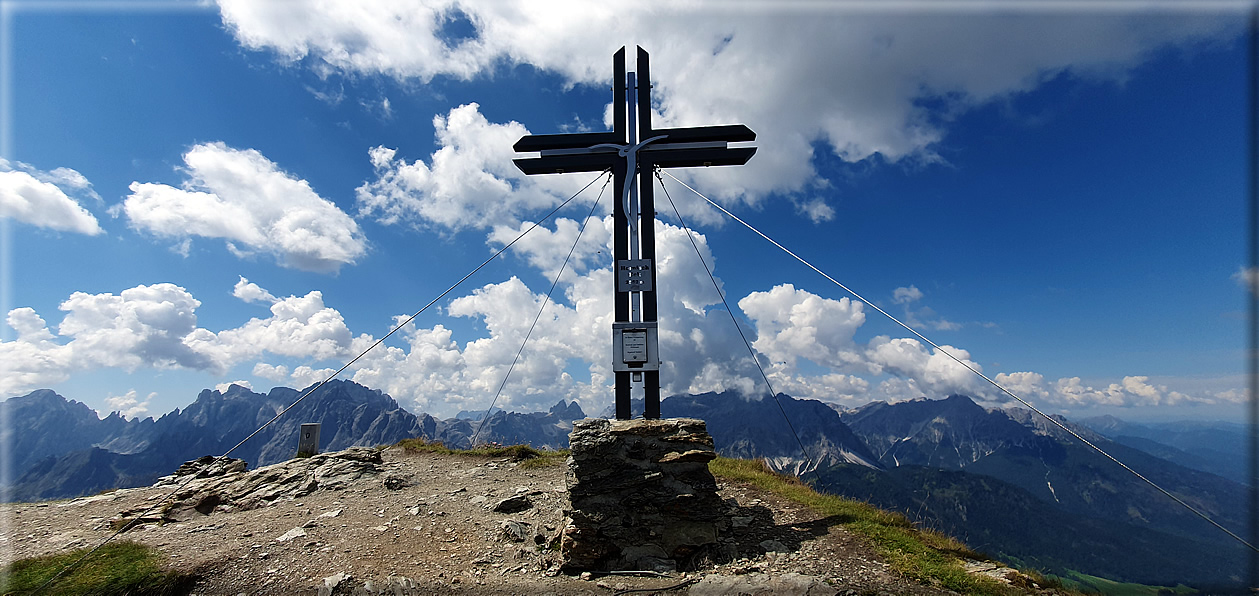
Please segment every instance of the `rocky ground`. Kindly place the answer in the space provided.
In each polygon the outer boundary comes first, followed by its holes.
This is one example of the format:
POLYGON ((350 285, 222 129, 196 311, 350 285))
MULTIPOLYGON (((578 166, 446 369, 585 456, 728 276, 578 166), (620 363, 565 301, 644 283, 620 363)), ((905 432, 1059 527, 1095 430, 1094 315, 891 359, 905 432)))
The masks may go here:
MULTIPOLYGON (((562 525, 566 497, 563 465, 536 469, 505 458, 487 459, 463 455, 409 454, 396 447, 380 452, 359 448, 244 472, 229 467, 216 477, 198 479, 175 493, 176 506, 158 507, 120 537, 155 546, 175 567, 198 574, 194 595, 389 594, 558 594, 690 593, 695 595, 774 594, 940 594, 949 592, 908 582, 892 573, 873 551, 835 521, 751 487, 718 480, 720 491, 736 521, 731 537, 741 557, 731 562, 702 562, 697 570, 660 576, 562 573, 552 545, 562 525)), ((171 493, 187 477, 170 477, 166 484, 58 502, 0 505, 0 550, 8 561, 94 545, 171 493)), ((1003 577, 1010 570, 977 563, 976 570, 1003 577)))

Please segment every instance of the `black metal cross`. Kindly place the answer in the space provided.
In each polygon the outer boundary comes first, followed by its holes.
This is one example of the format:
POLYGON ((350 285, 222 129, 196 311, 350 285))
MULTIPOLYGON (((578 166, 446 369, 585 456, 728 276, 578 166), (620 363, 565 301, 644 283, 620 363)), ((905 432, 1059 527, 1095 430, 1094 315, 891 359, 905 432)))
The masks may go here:
POLYGON ((652 129, 648 54, 640 46, 637 50, 638 85, 634 72, 626 72, 624 46, 614 54, 614 128, 610 132, 523 136, 513 147, 516 152, 539 152, 541 157, 514 159, 515 165, 526 174, 541 174, 612 170, 616 200, 614 208, 615 316, 613 327, 613 368, 615 375, 615 410, 617 419, 631 419, 630 396, 632 384, 641 382, 644 390, 644 418, 660 418, 658 333, 655 258, 655 213, 653 185, 649 177, 655 168, 745 164, 757 150, 753 147, 727 147, 728 142, 755 141, 755 133, 744 125, 652 129))

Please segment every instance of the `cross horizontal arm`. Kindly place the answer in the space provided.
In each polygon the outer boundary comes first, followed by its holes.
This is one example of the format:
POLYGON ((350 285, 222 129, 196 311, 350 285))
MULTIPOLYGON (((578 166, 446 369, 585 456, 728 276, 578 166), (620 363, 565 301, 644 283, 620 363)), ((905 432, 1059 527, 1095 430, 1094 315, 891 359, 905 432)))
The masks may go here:
POLYGON ((585 153, 551 156, 536 158, 520 158, 512 160, 520 171, 527 175, 576 172, 599 171, 610 168, 624 160, 614 151, 608 152, 585 153))
POLYGON ((625 144, 624 136, 613 131, 597 133, 574 133, 535 135, 528 135, 520 138, 512 148, 517 152, 531 152, 555 149, 565 149, 584 148, 603 143, 620 144, 625 144))
POLYGON ((757 152, 754 146, 744 148, 715 148, 644 150, 640 156, 641 163, 667 168, 716 166, 731 165, 743 165, 757 152))
POLYGON ((650 136, 664 135, 668 137, 661 142, 667 143, 720 141, 733 142, 740 142, 755 141, 756 133, 746 126, 741 124, 735 125, 725 125, 679 128, 650 129, 650 136))

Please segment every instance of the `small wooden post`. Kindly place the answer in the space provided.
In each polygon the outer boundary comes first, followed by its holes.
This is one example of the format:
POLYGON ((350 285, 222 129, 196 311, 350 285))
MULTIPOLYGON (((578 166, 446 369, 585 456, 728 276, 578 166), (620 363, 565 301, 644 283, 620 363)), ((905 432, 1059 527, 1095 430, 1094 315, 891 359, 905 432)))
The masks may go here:
POLYGON ((298 450, 297 457, 309 457, 319 453, 320 423, 303 423, 300 430, 298 450))

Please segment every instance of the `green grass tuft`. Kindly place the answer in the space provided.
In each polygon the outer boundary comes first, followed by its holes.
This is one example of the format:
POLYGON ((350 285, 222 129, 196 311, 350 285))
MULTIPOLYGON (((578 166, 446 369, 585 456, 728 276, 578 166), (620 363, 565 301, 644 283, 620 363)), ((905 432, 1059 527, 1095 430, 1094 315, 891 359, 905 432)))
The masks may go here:
POLYGON ((547 454, 540 457, 530 458, 520 462, 520 467, 526 469, 534 469, 555 467, 563 464, 567 458, 567 452, 562 453, 547 454))
POLYGON ((967 573, 962 565, 962 559, 987 560, 985 556, 971 550, 954 538, 934 531, 918 529, 904 516, 878 509, 870 504, 832 495, 820 494, 796 478, 772 471, 762 461, 731 459, 719 457, 708 465, 715 476, 734 481, 745 482, 772 493, 807 506, 822 515, 834 518, 848 529, 865 538, 893 569, 906 577, 924 584, 935 585, 964 594, 1004 596, 1024 592, 988 578, 967 573))
MULTIPOLYGON (((164 558, 153 548, 130 541, 120 541, 107 544, 39 593, 73 596, 171 596, 185 593, 196 577, 164 569, 164 558)), ((9 565, 0 574, 0 594, 5 596, 31 594, 45 582, 63 569, 81 558, 89 549, 79 549, 71 552, 19 560, 9 565)))
POLYGON ((1158 586, 1119 582, 1078 572, 1070 571, 1067 577, 1059 578, 1062 584, 1069 585, 1073 588, 1085 592, 1105 594, 1109 596, 1161 596, 1190 595, 1199 594, 1198 590, 1182 585, 1174 587, 1158 586))

